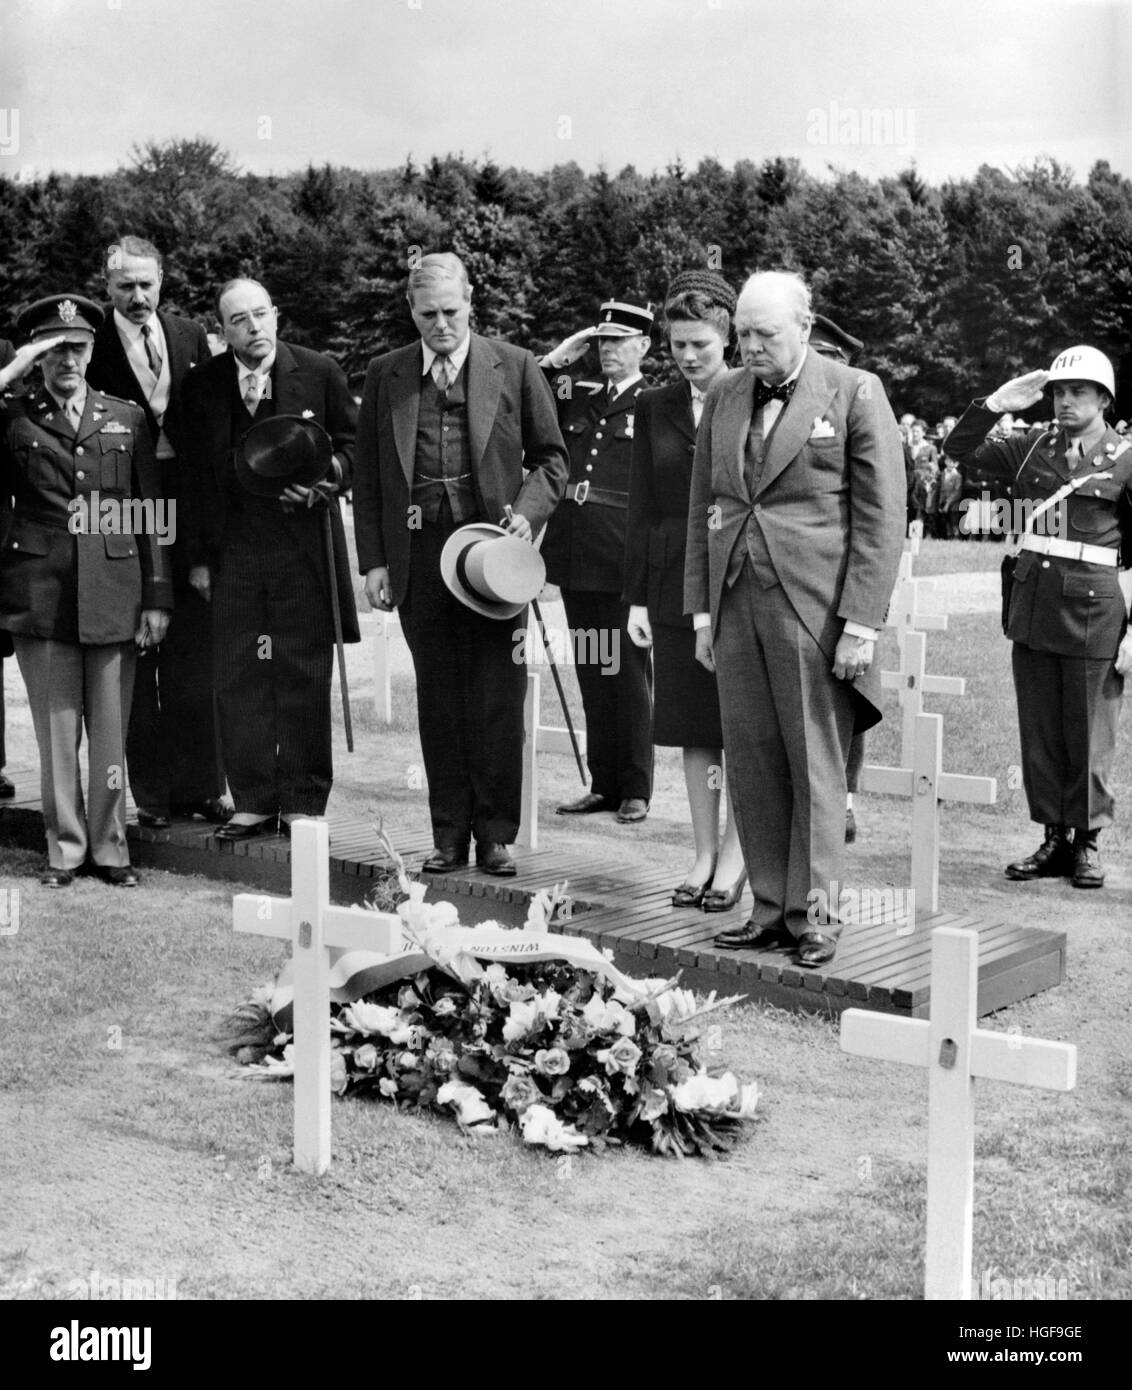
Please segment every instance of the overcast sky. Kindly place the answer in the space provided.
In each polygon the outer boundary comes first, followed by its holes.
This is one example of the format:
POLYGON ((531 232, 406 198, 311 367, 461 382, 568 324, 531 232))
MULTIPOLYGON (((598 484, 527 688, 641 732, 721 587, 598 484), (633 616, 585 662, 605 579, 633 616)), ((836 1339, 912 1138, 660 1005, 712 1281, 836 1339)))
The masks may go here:
POLYGON ((971 173, 983 162, 1007 168, 1049 154, 1083 175, 1098 157, 1132 176, 1132 4, 1127 0, 216 0, 214 0, 0 0, 0 173, 101 172, 125 163, 133 143, 199 134, 217 140, 246 171, 284 172, 327 161, 372 170, 453 151, 537 170, 574 159, 584 168, 660 170, 677 155, 690 167, 707 155, 724 162, 792 154, 817 174, 831 164, 872 175, 896 172, 913 161, 930 182, 971 173))

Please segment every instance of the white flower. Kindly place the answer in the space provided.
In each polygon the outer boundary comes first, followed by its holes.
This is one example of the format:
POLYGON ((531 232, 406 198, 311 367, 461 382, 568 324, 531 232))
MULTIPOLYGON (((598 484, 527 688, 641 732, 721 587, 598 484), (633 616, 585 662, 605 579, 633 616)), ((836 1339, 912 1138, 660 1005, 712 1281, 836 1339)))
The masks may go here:
POLYGON ((615 998, 605 1002, 596 991, 581 1011, 582 1018, 590 1028, 598 1032, 617 1032, 623 1036, 632 1037, 636 1030, 636 1019, 615 998))
POLYGON ((442 1086, 437 1093, 437 1104, 450 1104, 455 1107, 460 1122, 465 1125, 474 1125, 495 1119, 495 1113, 475 1087, 458 1081, 449 1081, 442 1086))
POLYGON ((587 1145, 589 1141, 587 1136, 578 1133, 573 1125, 564 1125, 549 1107, 535 1104, 529 1107, 518 1119, 525 1143, 543 1145, 552 1151, 569 1152, 587 1145))
POLYGON ((484 976, 487 981, 491 983, 505 983, 509 978, 505 968, 500 962, 492 962, 485 967, 484 976))
POLYGON ((536 1002, 511 1002, 508 1019, 503 1028, 503 1038, 505 1042, 514 1042, 530 1033, 538 1021, 538 1010, 536 1002))
POLYGON ((751 1083, 741 1087, 740 1098, 740 1104, 737 1112, 740 1118, 747 1119, 753 1118, 756 1110, 758 1098, 758 1083, 751 1083))
POLYGON ((704 1109, 722 1110, 730 1107, 730 1102, 739 1094, 738 1081, 732 1072, 725 1072, 721 1078, 711 1078, 705 1070, 701 1070, 686 1081, 672 1088, 671 1094, 677 1109, 686 1112, 704 1109))
POLYGON ((353 1054, 355 1066, 360 1069, 372 1071, 376 1069, 380 1055, 377 1050, 372 1044, 367 1043, 356 1049, 353 1054))
POLYGON ((366 1035, 377 1035, 389 1037, 404 1026, 404 1019, 400 1010, 390 1007, 371 1004, 361 1001, 354 1001, 343 1012, 343 1020, 356 1031, 366 1035))
POLYGON ((398 1088, 396 1081, 388 1077, 384 1077, 379 1080, 379 1090, 382 1095, 390 1099, 397 1094, 398 1088))

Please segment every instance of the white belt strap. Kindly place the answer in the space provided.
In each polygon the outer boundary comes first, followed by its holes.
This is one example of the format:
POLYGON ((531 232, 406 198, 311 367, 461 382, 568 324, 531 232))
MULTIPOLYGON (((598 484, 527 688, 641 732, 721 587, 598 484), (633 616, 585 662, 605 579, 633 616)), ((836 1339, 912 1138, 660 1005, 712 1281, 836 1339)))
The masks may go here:
POLYGON ((1066 541, 1056 537, 1038 536, 1027 533, 1021 537, 1020 549, 1042 554, 1114 567, 1118 566, 1119 556, 1118 551, 1107 547, 1078 542, 1066 541))

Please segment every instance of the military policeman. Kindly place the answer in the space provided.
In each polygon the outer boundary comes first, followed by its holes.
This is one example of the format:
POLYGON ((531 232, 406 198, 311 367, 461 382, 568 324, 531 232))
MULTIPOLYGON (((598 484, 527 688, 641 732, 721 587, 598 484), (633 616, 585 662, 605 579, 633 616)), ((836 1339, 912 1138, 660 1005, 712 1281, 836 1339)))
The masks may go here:
POLYGON ((1111 773, 1124 676, 1132 669, 1132 634, 1128 630, 1129 577, 1118 572, 1132 562, 1132 447, 1105 423, 1104 413, 1116 396, 1112 363, 1095 347, 1075 346, 1058 355, 1050 369, 1019 376, 968 408, 948 438, 945 451, 961 459, 966 458, 1013 483, 1017 553, 1005 561, 1004 629, 1011 642, 1025 789, 1032 819, 1045 827, 1043 843, 1030 856, 1006 866, 1011 879, 1069 876, 1077 888, 1100 888, 1105 880, 1096 840, 1113 819, 1111 773), (1048 387, 1056 416, 1054 427, 1011 431, 1010 438, 984 439, 999 414, 1025 410, 1039 401, 1048 387))
POLYGON ((41 881, 50 888, 65 888, 89 860, 97 877, 117 887, 138 884, 127 851, 124 735, 128 723, 137 651, 162 641, 173 602, 167 552, 158 544, 158 477, 153 448, 141 408, 88 388, 85 375, 102 311, 88 299, 72 293, 39 300, 21 315, 17 325, 31 340, 0 377, 2 387, 24 376, 37 359, 44 375, 41 388, 0 401, 0 471, 11 508, 0 549, 0 629, 10 631, 26 688, 40 755, 42 796, 49 860, 41 881), (85 807, 77 751, 85 724, 89 741, 89 787, 85 807))
POLYGON ((651 672, 648 649, 635 646, 627 632, 628 606, 622 602, 629 479, 636 400, 645 383, 640 366, 650 347, 651 310, 633 303, 611 300, 601 305, 598 324, 568 338, 542 360, 558 400, 560 428, 570 454, 571 468, 565 498, 550 519, 542 551, 549 581, 561 589, 585 714, 591 789, 578 800, 558 807, 559 814, 583 814, 611 810, 623 824, 645 820, 651 798, 653 765, 651 672), (591 338, 597 339, 603 380, 599 383, 572 382, 567 392, 560 391, 554 374, 585 352, 591 338))

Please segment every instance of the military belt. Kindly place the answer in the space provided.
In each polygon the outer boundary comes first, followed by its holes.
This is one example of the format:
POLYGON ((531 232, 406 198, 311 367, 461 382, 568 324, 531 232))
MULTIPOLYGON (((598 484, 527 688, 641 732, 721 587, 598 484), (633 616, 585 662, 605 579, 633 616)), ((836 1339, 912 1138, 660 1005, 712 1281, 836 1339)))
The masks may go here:
POLYGON ((565 497, 580 506, 588 502, 595 505, 625 510, 628 504, 628 493, 614 490, 593 488, 588 479, 576 484, 569 484, 566 489, 565 497))
POLYGON ((1080 542, 1066 541, 1055 537, 1026 534, 1021 537, 1020 548, 1040 554, 1114 567, 1118 567, 1119 555, 1117 549, 1080 542))

